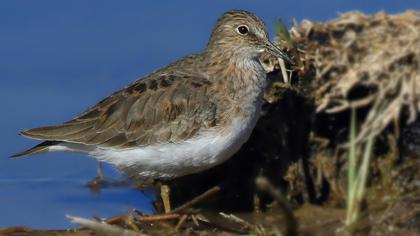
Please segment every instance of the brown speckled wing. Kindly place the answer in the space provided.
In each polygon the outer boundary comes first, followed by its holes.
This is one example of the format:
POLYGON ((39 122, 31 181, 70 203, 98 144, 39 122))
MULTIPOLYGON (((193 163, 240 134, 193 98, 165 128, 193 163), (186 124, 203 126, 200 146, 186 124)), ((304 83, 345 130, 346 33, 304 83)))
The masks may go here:
POLYGON ((180 73, 157 73, 137 81, 124 89, 117 92, 108 97, 75 118, 61 125, 37 128, 23 131, 22 135, 36 139, 86 144, 102 147, 129 148, 158 143, 175 142, 193 137, 202 129, 208 129, 218 124, 216 116, 217 107, 213 101, 209 89, 212 85, 210 81, 204 78, 180 73))

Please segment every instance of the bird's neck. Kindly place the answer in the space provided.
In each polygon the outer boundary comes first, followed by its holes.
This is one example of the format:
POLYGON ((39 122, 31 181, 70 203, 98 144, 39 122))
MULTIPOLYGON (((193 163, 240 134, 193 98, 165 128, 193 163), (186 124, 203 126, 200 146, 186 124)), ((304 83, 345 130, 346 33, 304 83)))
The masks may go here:
POLYGON ((258 58, 255 56, 248 55, 237 50, 209 50, 204 52, 204 55, 207 59, 207 74, 218 83, 231 83, 238 93, 238 89, 244 92, 252 88, 259 89, 263 89, 265 86, 265 81, 266 73, 258 58))
POLYGON ((222 55, 215 53, 205 60, 209 62, 207 66, 207 75, 213 82, 212 91, 215 95, 215 99, 220 98, 219 104, 221 113, 227 113, 231 115, 225 115, 222 117, 228 117, 227 121, 231 122, 231 117, 240 117, 252 120, 258 115, 261 108, 266 81, 266 73, 257 58, 250 58, 235 54, 234 52, 221 52, 224 54, 222 55), (216 94, 220 94, 220 96, 216 96, 216 94))

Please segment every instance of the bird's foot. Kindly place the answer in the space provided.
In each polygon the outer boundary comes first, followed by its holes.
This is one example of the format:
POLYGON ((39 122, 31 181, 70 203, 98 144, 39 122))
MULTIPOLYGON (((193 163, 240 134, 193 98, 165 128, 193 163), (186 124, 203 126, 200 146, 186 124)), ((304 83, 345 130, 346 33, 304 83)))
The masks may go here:
POLYGON ((90 188, 92 192, 99 193, 104 186, 107 185, 107 181, 105 179, 103 172, 102 166, 102 162, 98 162, 98 166, 97 168, 96 175, 93 179, 88 182, 87 182, 86 186, 90 188))

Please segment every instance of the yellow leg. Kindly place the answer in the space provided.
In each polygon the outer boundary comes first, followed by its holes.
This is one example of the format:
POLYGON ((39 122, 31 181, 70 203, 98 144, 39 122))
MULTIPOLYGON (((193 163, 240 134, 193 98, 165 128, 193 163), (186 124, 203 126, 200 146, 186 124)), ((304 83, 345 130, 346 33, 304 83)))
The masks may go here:
POLYGON ((165 213, 169 213, 171 211, 170 198, 170 189, 168 185, 162 185, 160 188, 161 193, 160 191, 161 198, 163 202, 164 211, 165 213))

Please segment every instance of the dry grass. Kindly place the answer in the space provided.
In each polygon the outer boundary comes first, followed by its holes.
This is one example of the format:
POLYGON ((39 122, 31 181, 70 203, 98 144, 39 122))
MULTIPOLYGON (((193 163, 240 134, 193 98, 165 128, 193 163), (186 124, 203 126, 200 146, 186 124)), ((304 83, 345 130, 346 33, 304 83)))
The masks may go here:
POLYGON ((314 84, 315 91, 314 95, 317 112, 338 113, 354 108, 371 107, 356 139, 360 141, 365 141, 369 133, 373 132, 374 136, 380 134, 389 124, 400 119, 403 113, 408 122, 414 121, 420 109, 420 16, 419 12, 411 11, 398 15, 387 15, 382 12, 371 17, 358 12, 352 12, 341 15, 338 19, 322 24, 305 21, 291 30, 292 37, 304 44, 303 48, 307 53, 303 54, 302 63, 306 67, 311 66, 315 69, 314 84))
MULTIPOLYGON (((304 87, 313 101, 315 109, 315 119, 321 115, 332 121, 338 117, 343 121, 333 125, 328 136, 319 137, 315 127, 312 136, 319 140, 324 139, 325 146, 316 149, 312 158, 315 171, 326 178, 334 192, 346 199, 348 209, 346 226, 354 225, 358 220, 377 213, 369 212, 361 206, 366 202, 365 194, 367 187, 374 189, 375 183, 369 180, 374 174, 385 179, 391 169, 376 171, 376 174, 368 173, 376 169, 369 163, 371 159, 376 163, 380 163, 385 151, 394 160, 399 154, 392 149, 391 144, 400 138, 400 129, 415 121, 420 111, 420 12, 409 11, 398 15, 388 15, 381 13, 371 16, 356 12, 349 12, 327 23, 317 23, 305 21, 291 30, 291 36, 299 44, 295 54, 299 62, 298 72, 301 79, 308 80, 303 83, 311 85, 304 87), (359 124, 357 135, 351 138, 351 142, 338 134, 354 132, 355 128, 344 127, 348 122, 342 118, 351 112, 356 111, 358 115, 352 118, 359 124), (386 149, 373 151, 374 139, 380 140, 386 149), (329 162, 330 169, 322 168, 329 162), (347 194, 343 194, 345 187, 347 182, 347 194), (382 153, 382 157, 374 153, 382 153), (365 186, 369 181, 370 186, 365 186)), ((398 194, 393 194, 394 199, 399 199, 398 194)), ((332 125, 324 122, 323 126, 332 125)))

